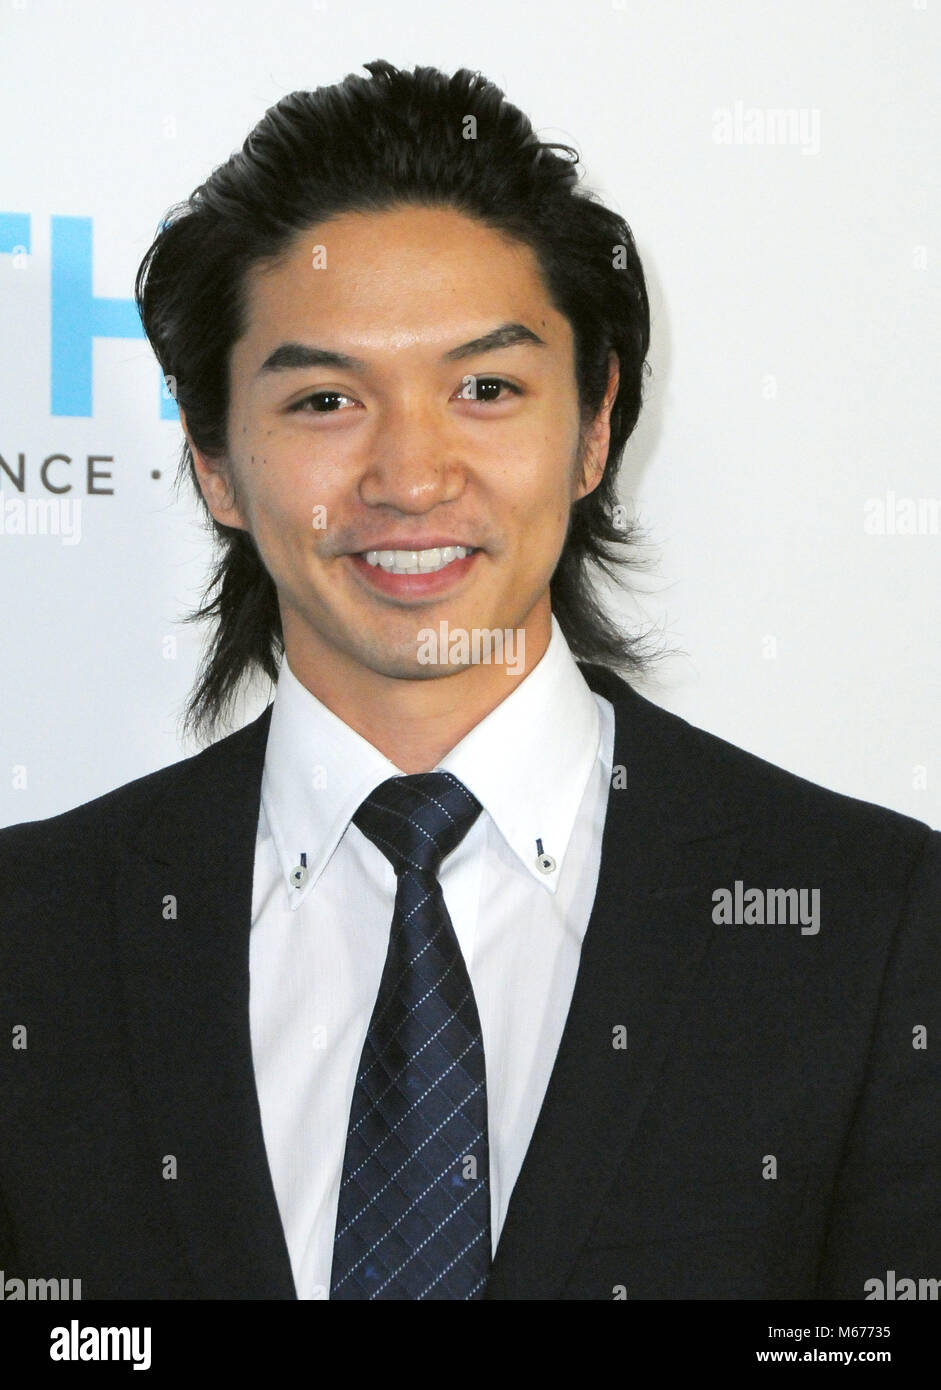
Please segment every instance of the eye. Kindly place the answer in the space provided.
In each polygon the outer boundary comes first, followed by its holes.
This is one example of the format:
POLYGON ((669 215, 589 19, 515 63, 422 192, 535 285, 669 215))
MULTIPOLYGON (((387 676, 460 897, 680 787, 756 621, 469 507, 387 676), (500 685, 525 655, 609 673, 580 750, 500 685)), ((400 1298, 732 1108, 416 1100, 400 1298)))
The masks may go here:
POLYGON ((523 394, 521 388, 504 379, 496 377, 473 376, 469 374, 464 380, 458 394, 462 398, 483 403, 497 403, 505 397, 494 394, 492 388, 504 388, 516 397, 523 394))
MULTIPOLYGON (((484 377, 467 374, 457 395, 461 398, 483 404, 496 403, 505 398, 505 391, 519 397, 523 394, 522 389, 505 379, 492 376, 484 377), (503 389, 504 395, 498 394, 503 389)), ((354 400, 344 393, 331 390, 322 390, 308 395, 288 408, 288 413, 315 413, 320 414, 339 413, 336 402, 354 400)))
MULTIPOLYGON (((354 399, 342 393, 330 390, 325 390, 311 394, 289 407, 289 413, 301 412, 305 410, 309 402, 328 402, 345 400, 349 401, 354 399)), ((331 407, 316 408, 305 413, 338 413, 331 407)))

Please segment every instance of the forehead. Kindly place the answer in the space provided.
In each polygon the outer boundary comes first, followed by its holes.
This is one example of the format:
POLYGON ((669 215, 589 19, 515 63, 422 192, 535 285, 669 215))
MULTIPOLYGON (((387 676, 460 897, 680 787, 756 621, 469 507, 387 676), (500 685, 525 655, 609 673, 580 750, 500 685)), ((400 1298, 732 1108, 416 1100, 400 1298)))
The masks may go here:
POLYGON ((567 321, 553 306, 541 275, 538 259, 531 248, 454 209, 422 207, 396 208, 377 213, 347 213, 323 222, 296 236, 278 261, 251 269, 245 283, 247 326, 243 340, 246 350, 258 353, 289 335, 302 339, 316 329, 319 339, 333 331, 365 350, 421 342, 443 348, 456 341, 469 325, 488 328, 508 320, 522 321, 547 340, 567 348, 570 336, 567 321))

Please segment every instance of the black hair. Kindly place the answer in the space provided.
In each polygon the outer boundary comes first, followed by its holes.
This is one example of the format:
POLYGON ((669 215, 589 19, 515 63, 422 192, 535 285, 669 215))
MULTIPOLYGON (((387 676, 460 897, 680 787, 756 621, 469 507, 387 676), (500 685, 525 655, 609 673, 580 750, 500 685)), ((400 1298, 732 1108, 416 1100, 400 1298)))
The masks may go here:
MULTIPOLYGON (((268 110, 236 153, 166 215, 136 274, 135 298, 145 331, 198 449, 215 459, 226 456, 230 351, 246 329, 246 276, 255 265, 278 260, 299 233, 343 212, 379 212, 403 205, 448 206, 533 249, 551 301, 572 327, 582 431, 598 413, 608 385, 609 351, 617 353, 620 379, 610 418, 610 446, 602 482, 571 507, 566 540, 550 584, 550 605, 576 658, 639 674, 650 660, 642 636, 623 632, 605 612, 592 584, 592 565, 614 580, 617 566, 646 567, 638 552, 639 528, 617 504, 616 479, 624 447, 639 417, 649 341, 649 305, 643 271, 628 224, 579 183, 573 147, 540 142, 527 118, 483 75, 462 68, 451 76, 429 66, 405 72, 380 59, 364 65, 370 77, 351 74, 335 85, 289 94, 268 110)), ((249 532, 217 523, 201 496, 189 444, 183 440, 177 482, 190 478, 217 539, 218 551, 202 603, 185 621, 212 619, 216 625, 184 712, 187 732, 211 735, 220 727, 243 678, 259 670, 276 682, 284 642, 276 590, 249 532)))

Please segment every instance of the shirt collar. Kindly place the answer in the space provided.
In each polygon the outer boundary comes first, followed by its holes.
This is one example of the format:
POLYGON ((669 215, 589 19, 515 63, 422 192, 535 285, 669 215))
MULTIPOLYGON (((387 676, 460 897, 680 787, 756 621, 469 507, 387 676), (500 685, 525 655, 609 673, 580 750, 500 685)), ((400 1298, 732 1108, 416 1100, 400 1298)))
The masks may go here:
MULTIPOLYGON (((575 661, 554 614, 550 641, 541 659, 507 696, 440 760, 435 769, 450 772, 472 791, 522 865, 549 891, 554 893, 581 801, 600 746, 600 723, 596 701, 575 661)), ((299 907, 323 871, 361 802, 386 778, 403 775, 402 770, 330 710, 298 680, 283 657, 272 710, 262 783, 262 803, 292 907, 299 907), (293 878, 304 852, 307 871, 299 887, 293 878)))

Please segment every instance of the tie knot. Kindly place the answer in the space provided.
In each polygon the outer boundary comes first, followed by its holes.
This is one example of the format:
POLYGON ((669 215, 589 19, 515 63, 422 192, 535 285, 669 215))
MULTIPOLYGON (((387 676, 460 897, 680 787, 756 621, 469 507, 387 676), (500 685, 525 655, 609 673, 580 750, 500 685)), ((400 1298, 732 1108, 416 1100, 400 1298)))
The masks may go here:
POLYGON ((429 772, 393 777, 380 784, 362 803, 351 819, 391 862, 397 876, 406 869, 435 875, 444 857, 459 844, 481 811, 481 804, 462 782, 448 772, 429 772))

